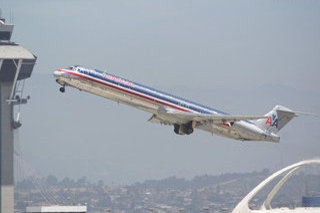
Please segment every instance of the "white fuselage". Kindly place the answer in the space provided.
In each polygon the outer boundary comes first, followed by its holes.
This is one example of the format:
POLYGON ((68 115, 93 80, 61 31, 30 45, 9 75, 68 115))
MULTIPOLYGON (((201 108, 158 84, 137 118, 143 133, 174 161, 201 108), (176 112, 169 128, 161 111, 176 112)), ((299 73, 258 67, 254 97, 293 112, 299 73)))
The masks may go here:
MULTIPOLYGON (((54 75, 58 83, 64 86, 71 86, 91 93, 117 102, 126 104, 151 113, 156 114, 161 106, 168 107, 178 111, 198 114, 215 115, 228 115, 227 113, 204 106, 157 90, 107 73, 99 70, 89 69, 81 67, 73 67, 71 68, 61 69, 54 72, 54 75)), ((195 128, 201 129, 215 134, 240 140, 268 141, 277 142, 279 141, 279 137, 275 135, 270 135, 258 127, 251 121, 239 121, 231 124, 227 123, 215 124, 211 123, 196 125, 195 128)), ((164 122, 169 124, 176 123, 181 124, 185 121, 178 121, 174 118, 169 116, 162 117, 158 115, 164 122)))

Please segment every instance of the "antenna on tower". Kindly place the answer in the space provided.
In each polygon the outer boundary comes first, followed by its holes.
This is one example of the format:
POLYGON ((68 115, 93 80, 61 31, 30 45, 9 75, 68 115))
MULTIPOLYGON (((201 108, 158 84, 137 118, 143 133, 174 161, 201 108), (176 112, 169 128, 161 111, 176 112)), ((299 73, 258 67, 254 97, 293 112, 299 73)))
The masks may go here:
POLYGON ((2 15, 2 8, 0 8, 0 21, 5 22, 5 20, 2 15))

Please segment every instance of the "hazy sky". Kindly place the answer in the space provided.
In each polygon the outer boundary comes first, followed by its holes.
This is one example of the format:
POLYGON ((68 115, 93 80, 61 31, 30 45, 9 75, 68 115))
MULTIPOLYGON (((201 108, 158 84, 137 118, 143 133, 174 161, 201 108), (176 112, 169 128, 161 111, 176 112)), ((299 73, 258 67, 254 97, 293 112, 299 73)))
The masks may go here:
POLYGON ((271 110, 277 103, 295 110, 320 114, 320 1, 215 1, 211 0, 191 1, 149 1, 62 0, 0 0, 4 16, 10 21, 10 10, 15 27, 12 39, 33 52, 38 58, 32 78, 27 81, 26 88, 31 97, 30 103, 22 108, 22 125, 18 133, 17 140, 26 161, 42 176, 53 174, 61 178, 67 176, 74 178, 85 176, 93 180, 101 179, 110 184, 124 184, 139 181, 175 176, 190 178, 196 175, 258 170, 265 168, 274 170, 303 159, 320 156, 320 143, 319 118, 301 117, 295 119, 280 132, 281 140, 280 144, 253 142, 241 142, 212 135, 198 130, 190 136, 176 136, 171 127, 148 123, 147 120, 151 115, 72 88, 67 88, 65 95, 58 92, 59 86, 55 83, 52 72, 56 69, 76 64, 102 69, 120 76, 238 115, 261 115, 271 110))

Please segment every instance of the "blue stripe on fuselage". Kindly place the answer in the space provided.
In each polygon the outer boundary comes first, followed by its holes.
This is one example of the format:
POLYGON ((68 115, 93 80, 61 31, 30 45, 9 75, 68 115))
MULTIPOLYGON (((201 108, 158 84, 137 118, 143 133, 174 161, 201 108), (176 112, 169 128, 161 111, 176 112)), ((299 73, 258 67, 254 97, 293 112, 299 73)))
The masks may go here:
POLYGON ((78 69, 77 71, 81 73, 98 79, 121 87, 126 88, 135 92, 141 93, 166 102, 173 104, 179 107, 185 108, 203 114, 212 114, 229 115, 228 113, 205 106, 176 96, 160 91, 153 88, 142 85, 115 75, 110 74, 106 72, 95 69, 96 70, 89 69, 82 67, 77 67, 78 69), (103 74, 110 76, 115 79, 119 79, 117 81, 103 76, 103 74))

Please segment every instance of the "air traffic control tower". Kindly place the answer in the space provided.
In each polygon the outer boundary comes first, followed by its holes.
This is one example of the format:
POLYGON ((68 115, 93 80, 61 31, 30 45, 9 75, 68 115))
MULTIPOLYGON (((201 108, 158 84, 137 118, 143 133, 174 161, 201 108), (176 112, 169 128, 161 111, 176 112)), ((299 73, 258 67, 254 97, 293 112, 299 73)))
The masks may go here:
POLYGON ((36 60, 36 57, 26 49, 15 43, 10 41, 13 30, 13 24, 7 24, 4 19, 0 17, 0 97, 1 101, 0 110, 0 179, 1 183, 0 194, 0 213, 14 213, 14 171, 13 167, 14 155, 14 141, 13 134, 14 130, 20 127, 21 125, 19 117, 20 112, 16 112, 13 110, 22 104, 27 103, 28 98, 24 98, 23 95, 24 80, 30 77, 36 60))

